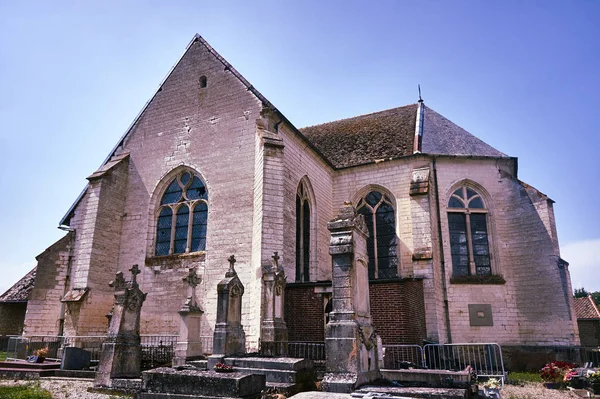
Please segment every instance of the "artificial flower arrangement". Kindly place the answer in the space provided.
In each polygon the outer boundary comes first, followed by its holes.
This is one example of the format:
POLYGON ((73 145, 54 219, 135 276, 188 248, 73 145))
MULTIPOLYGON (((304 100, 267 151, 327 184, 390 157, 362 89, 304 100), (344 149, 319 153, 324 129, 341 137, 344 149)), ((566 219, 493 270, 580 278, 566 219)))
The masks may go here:
POLYGON ((600 383, 600 371, 588 370, 587 369, 585 376, 589 383, 593 384, 600 383))
POLYGON ((235 371, 235 368, 232 366, 227 365, 223 363, 219 362, 220 363, 215 364, 214 369, 215 371, 222 372, 231 372, 235 371))
POLYGON ((484 382, 483 386, 487 389, 499 389, 501 385, 500 380, 496 378, 490 378, 484 382))
POLYGON ((45 357, 47 356, 49 351, 47 347, 43 347, 45 348, 41 348, 34 351, 34 355, 40 357, 45 357))
POLYGON ((544 381, 550 383, 557 383, 564 382, 565 376, 575 365, 571 363, 560 361, 556 361, 546 364, 540 371, 540 378, 544 381))

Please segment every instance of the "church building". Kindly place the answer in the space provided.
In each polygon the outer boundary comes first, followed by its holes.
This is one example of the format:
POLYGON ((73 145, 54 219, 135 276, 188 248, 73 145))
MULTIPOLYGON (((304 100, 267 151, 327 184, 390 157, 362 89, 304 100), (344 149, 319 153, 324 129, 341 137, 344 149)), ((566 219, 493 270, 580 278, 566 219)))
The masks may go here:
POLYGON ((87 186, 59 223, 68 233, 39 256, 34 286, 29 294, 23 335, 105 336, 115 294, 109 283, 120 270, 128 277, 131 266, 138 265, 137 283, 146 296, 141 315, 141 334, 177 334, 189 287, 184 280, 192 267, 200 279, 194 291, 201 311, 201 336, 213 336, 217 311, 217 285, 231 266, 227 259, 235 255, 235 270, 243 285, 242 320, 248 351, 258 350, 261 340, 261 316, 265 305, 263 271, 276 261, 288 277, 282 304, 289 342, 323 341, 331 303, 332 262, 329 248, 331 236, 327 224, 344 204, 352 204, 368 225, 368 288, 373 323, 384 344, 422 344, 424 340, 446 343, 496 342, 502 345, 579 345, 580 341, 573 305, 568 264, 560 256, 552 199, 518 178, 518 160, 490 146, 427 106, 423 101, 383 111, 299 129, 197 34, 152 98, 146 104, 98 170, 87 176, 87 186))

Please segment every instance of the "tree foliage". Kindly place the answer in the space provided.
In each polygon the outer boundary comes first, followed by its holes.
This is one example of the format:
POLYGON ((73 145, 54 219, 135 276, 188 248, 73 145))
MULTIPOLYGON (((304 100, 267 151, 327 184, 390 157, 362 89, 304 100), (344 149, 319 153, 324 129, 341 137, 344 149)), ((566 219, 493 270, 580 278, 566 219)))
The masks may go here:
POLYGON ((574 291, 574 298, 582 298, 591 295, 593 300, 597 306, 600 306, 600 291, 590 292, 589 292, 582 287, 580 288, 576 288, 574 291))

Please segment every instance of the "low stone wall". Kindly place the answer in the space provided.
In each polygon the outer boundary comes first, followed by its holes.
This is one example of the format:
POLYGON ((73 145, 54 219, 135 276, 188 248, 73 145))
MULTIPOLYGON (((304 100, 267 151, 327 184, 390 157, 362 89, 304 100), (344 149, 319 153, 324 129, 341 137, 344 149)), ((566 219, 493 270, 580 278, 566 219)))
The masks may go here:
POLYGON ((558 346, 514 346, 502 345, 502 352, 505 370, 514 372, 519 371, 538 371, 548 363, 554 361, 564 361, 573 363, 582 364, 584 360, 582 354, 582 348, 578 347, 558 346))

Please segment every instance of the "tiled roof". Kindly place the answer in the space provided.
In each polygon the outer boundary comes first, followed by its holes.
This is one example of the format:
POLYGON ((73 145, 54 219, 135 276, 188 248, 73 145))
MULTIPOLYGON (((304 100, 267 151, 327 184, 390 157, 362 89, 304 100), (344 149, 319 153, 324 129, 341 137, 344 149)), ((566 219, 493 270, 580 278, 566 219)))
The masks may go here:
MULTIPOLYGON (((383 111, 299 129, 302 134, 337 168, 351 167, 380 160, 412 155, 414 151, 414 141, 418 104, 413 104, 383 111)), ((495 149, 433 110, 425 106, 423 122, 422 153, 441 155, 507 157, 507 155, 495 149)))
POLYGON ((10 288, 6 292, 0 296, 0 302, 27 302, 29 294, 33 288, 36 274, 37 267, 34 268, 10 288))
POLYGON ((600 311, 594 302, 591 296, 581 298, 574 298, 574 303, 575 311, 577 319, 600 319, 600 311))

